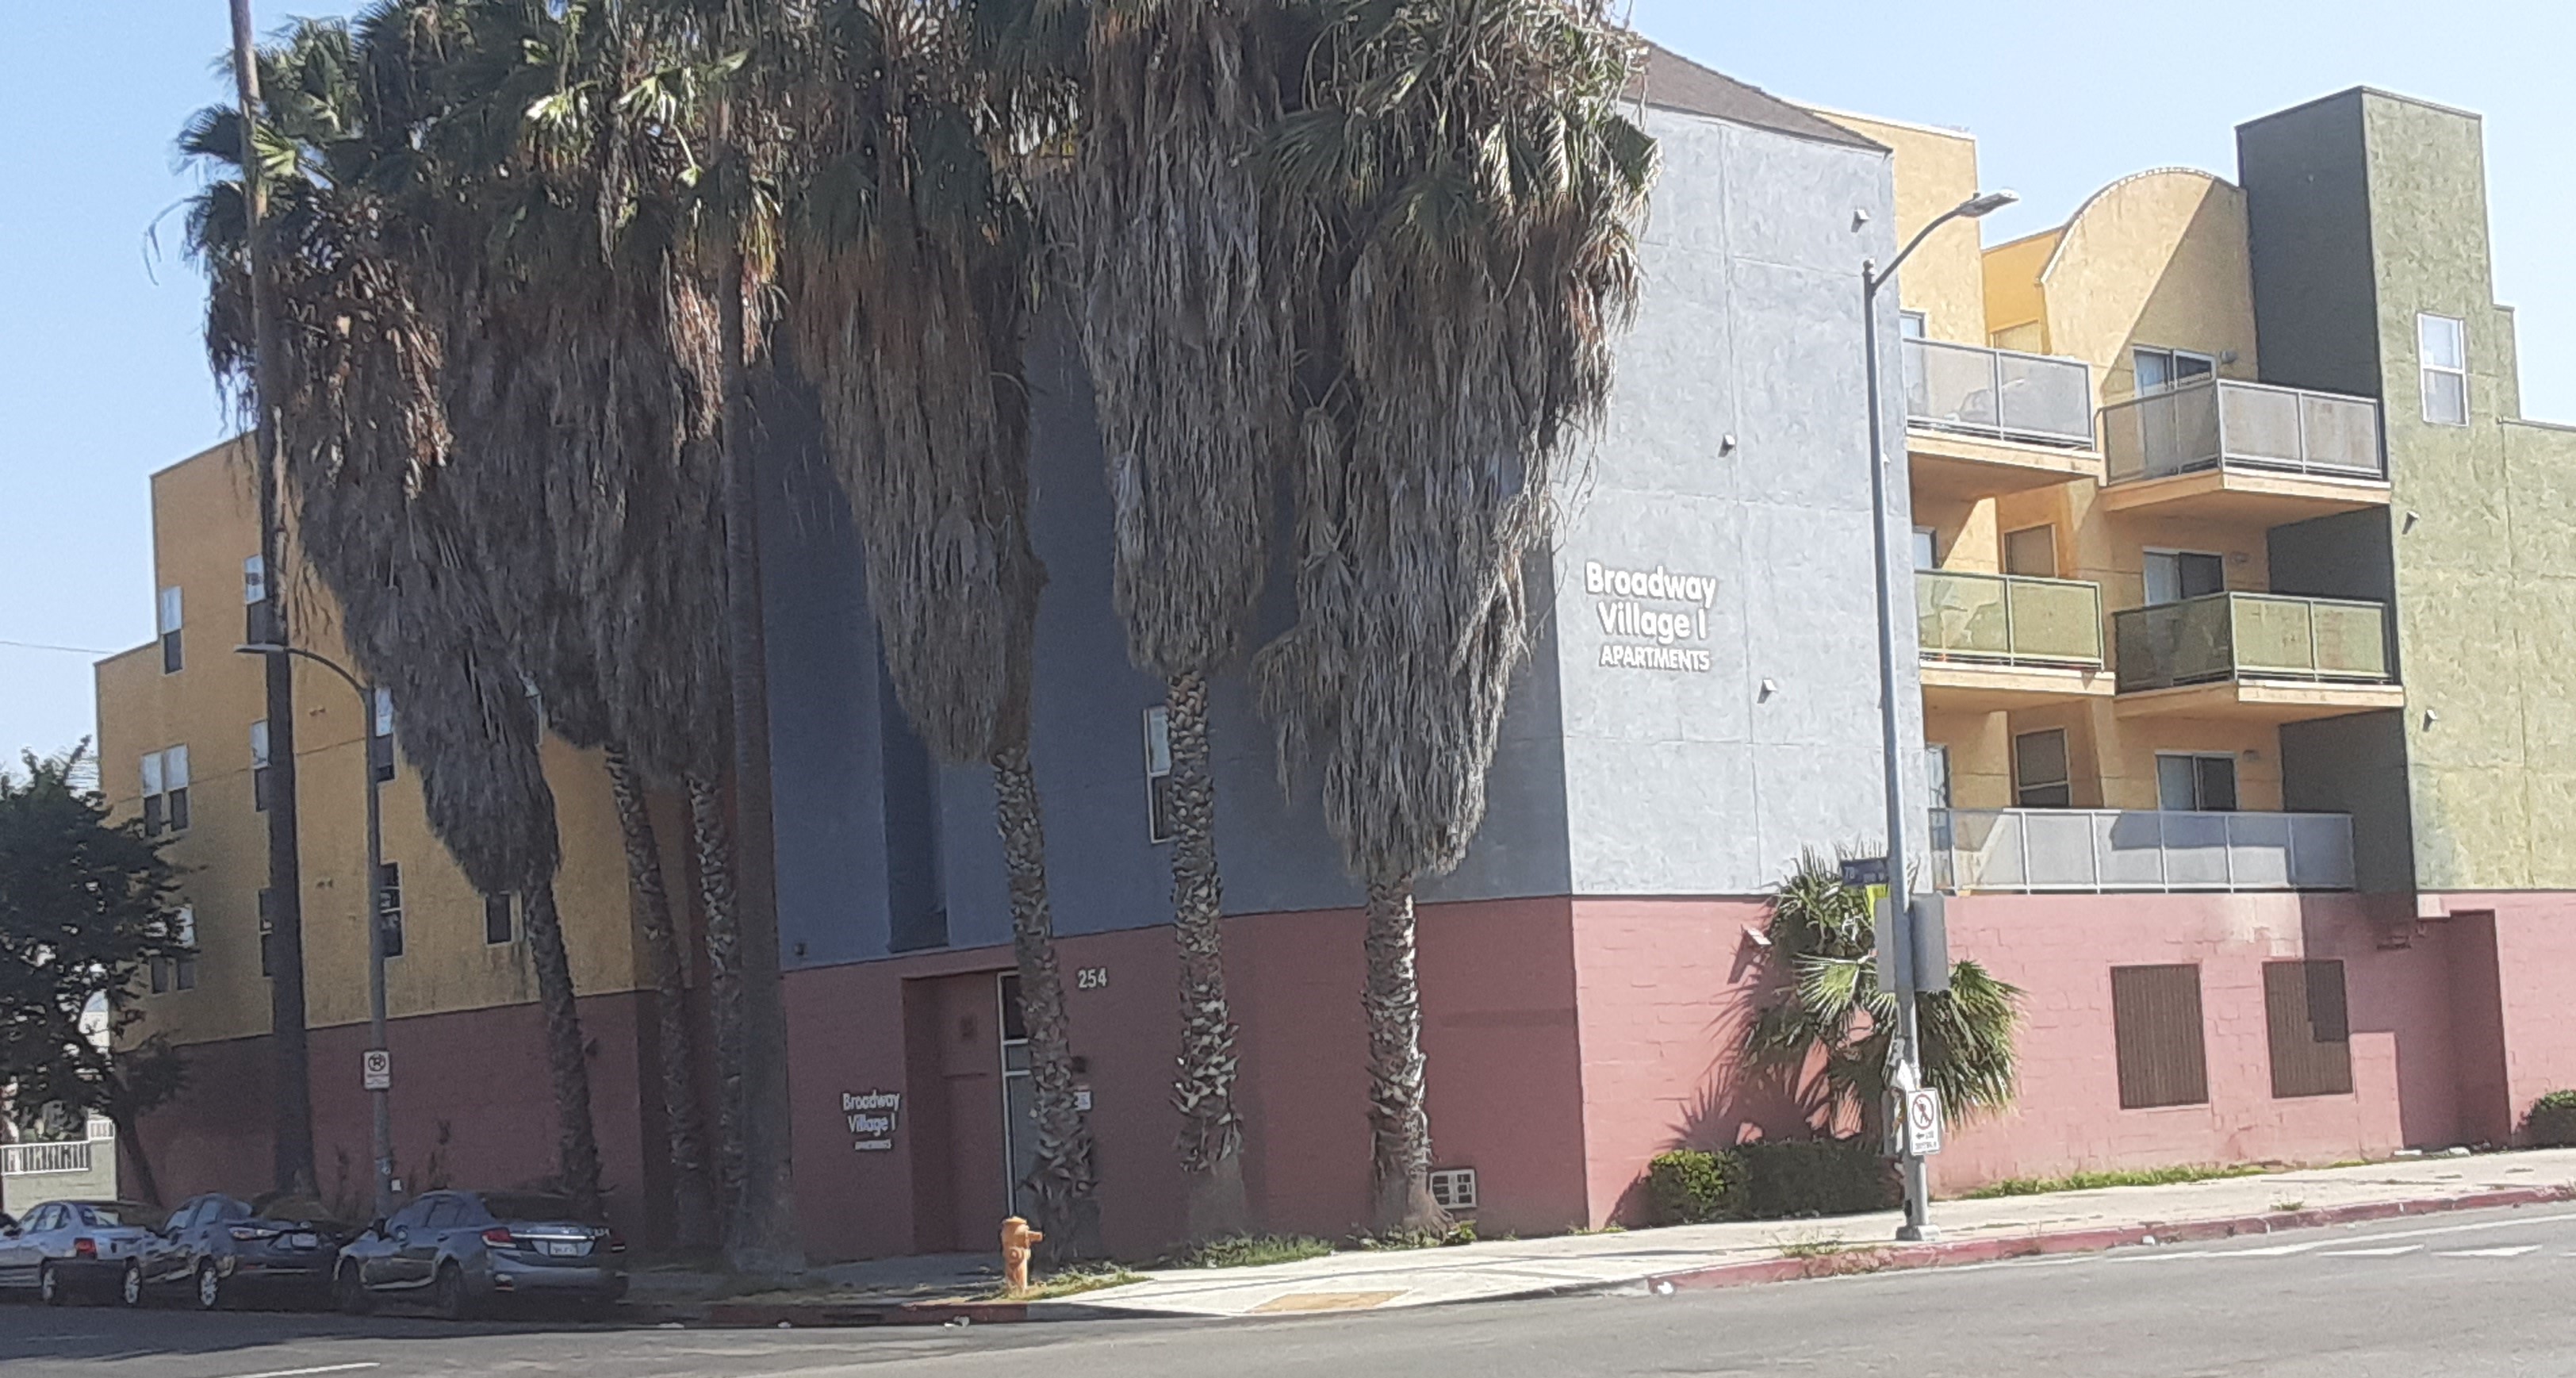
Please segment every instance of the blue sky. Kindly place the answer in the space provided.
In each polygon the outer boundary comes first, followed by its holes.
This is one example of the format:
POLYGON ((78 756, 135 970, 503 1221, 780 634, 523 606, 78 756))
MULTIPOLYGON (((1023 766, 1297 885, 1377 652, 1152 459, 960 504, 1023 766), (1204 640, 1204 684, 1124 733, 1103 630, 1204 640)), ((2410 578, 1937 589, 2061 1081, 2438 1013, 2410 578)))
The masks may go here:
MULTIPOLYGON (((1990 243, 2056 223, 2097 186, 2141 168, 2179 164, 2230 174, 2237 121, 2361 83, 2482 111, 2486 127, 2499 296, 2519 308, 2526 409, 2537 417, 2576 420, 2576 183, 2565 154, 2576 127, 2576 88, 2564 68, 2576 45, 2576 8, 2561 0, 2456 0, 2435 6, 2366 0, 2250 0, 2211 9, 2027 0, 1735 4, 1725 0, 1633 0, 1638 28, 1690 56, 1790 98, 1976 132, 1988 185, 2016 188, 2025 202, 1989 221, 1990 243)), ((0 752, 63 747, 92 729, 91 656, 15 643, 111 651, 146 641, 152 630, 147 474, 223 438, 227 419, 207 379, 197 337, 201 282, 175 252, 176 221, 162 218, 194 185, 172 162, 170 140, 190 110, 225 93, 213 63, 226 44, 225 0, 20 0, 0 44, 10 78, 0 95, 0 297, 0 499, 7 577, 0 580, 0 752)), ((261 25, 355 9, 329 0, 257 0, 261 25)))

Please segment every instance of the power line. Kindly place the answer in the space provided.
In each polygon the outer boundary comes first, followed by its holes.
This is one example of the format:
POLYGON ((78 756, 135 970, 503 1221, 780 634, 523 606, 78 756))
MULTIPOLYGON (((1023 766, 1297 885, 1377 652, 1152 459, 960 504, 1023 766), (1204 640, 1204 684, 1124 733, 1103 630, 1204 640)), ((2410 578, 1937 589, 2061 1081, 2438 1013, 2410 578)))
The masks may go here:
POLYGON ((116 654, 115 652, 82 647, 23 641, 0 638, 0 647, 96 656, 106 656, 116 654))

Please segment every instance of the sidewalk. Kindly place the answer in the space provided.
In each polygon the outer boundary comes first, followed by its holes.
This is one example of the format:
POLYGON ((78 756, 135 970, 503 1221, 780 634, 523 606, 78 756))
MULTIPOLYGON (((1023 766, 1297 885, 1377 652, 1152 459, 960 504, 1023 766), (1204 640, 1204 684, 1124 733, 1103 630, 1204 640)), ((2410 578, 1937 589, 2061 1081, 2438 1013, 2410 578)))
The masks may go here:
POLYGON ((2348 1168, 2305 1170, 2166 1186, 2126 1187, 1998 1199, 1935 1202, 1933 1218, 1943 1237, 1938 1245, 1894 1245, 1898 1214, 1689 1226, 1383 1253, 1360 1252, 1267 1266, 1153 1272, 1139 1282, 1027 1307, 1028 1318, 1116 1313, 1224 1317, 1344 1311, 1625 1289, 1719 1286, 1895 1267, 1919 1267, 2335 1224, 2402 1214, 2576 1199, 2576 1149, 2401 1160, 2348 1168))

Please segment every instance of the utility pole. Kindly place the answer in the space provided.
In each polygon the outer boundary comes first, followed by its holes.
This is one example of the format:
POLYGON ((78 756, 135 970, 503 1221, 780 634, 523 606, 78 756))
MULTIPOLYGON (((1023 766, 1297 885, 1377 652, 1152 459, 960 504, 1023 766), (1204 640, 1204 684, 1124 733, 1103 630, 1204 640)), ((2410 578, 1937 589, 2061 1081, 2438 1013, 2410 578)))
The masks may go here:
MULTIPOLYGON (((1905 848, 1910 810, 1904 797, 1897 672, 1900 651, 1890 530, 1887 523, 1890 485, 1882 429, 1882 397, 1877 296, 1903 263, 1935 230, 1955 219, 1977 219, 2018 200, 2011 191, 1975 195, 1927 223, 1882 270, 1868 260, 1862 266, 1870 470, 1887 839, 1885 866, 1889 908, 1875 939, 1885 957, 1879 969, 1893 973, 1898 1022, 1891 1041, 1891 1084, 1906 1093, 1922 1085, 1918 1009, 1923 974, 1915 969, 1917 955, 1905 848)), ((1906 1218, 1896 1237, 1906 1241, 1937 1239, 1939 1231, 1928 1221, 1928 1164, 1910 1133, 1903 1138, 1900 1159, 1906 1218)))
MULTIPOLYGON (((316 1189, 302 940, 293 664, 284 653, 263 658, 264 710, 270 759, 267 844, 271 971, 273 1185, 277 1190, 310 1196, 316 1189)), ((233 58, 242 142, 240 168, 246 227, 245 250, 255 349, 252 385, 257 411, 254 435, 259 536, 259 580, 249 641, 285 643, 280 413, 278 316, 265 234, 266 192, 255 150, 261 103, 250 0, 229 0, 233 58)))

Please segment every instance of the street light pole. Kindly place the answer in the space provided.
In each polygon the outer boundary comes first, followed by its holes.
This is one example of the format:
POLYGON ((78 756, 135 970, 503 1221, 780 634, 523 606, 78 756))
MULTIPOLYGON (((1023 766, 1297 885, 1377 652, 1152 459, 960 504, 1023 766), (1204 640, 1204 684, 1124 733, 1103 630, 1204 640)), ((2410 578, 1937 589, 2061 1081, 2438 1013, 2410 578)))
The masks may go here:
MULTIPOLYGON (((1862 265, 1868 432, 1873 521, 1886 828, 1886 878, 1889 918, 1877 941, 1893 948, 1895 958, 1881 967, 1896 974, 1897 1027, 1894 1038, 1895 1084, 1908 1090, 1920 1085, 1921 1072, 1918 1009, 1921 974, 1914 970, 1913 929, 1905 848, 1908 810, 1902 784, 1897 665, 1900 650, 1888 519, 1890 483, 1882 429, 1881 370, 1876 301, 1881 288, 1894 279, 1897 269, 1932 233, 1954 219, 1977 219, 2018 199, 2013 192, 2002 191, 1974 196, 1927 223, 1881 271, 1868 259, 1862 265)), ((1902 1139, 1901 1167, 1906 1217, 1896 1236, 1905 1241, 1938 1239, 1938 1230, 1928 1221, 1928 1165, 1909 1135, 1902 1139)))
MULTIPOLYGON (((265 641, 236 647, 238 653, 278 658, 293 657, 317 664, 340 678, 359 697, 362 734, 362 767, 365 783, 366 863, 361 890, 361 918, 367 932, 371 1051, 388 1051, 388 1011, 385 938, 381 910, 382 875, 381 784, 372 754, 376 691, 338 663, 311 650, 265 641)), ((374 1214, 381 1219, 394 1210, 390 1087, 371 1089, 374 1214)))

